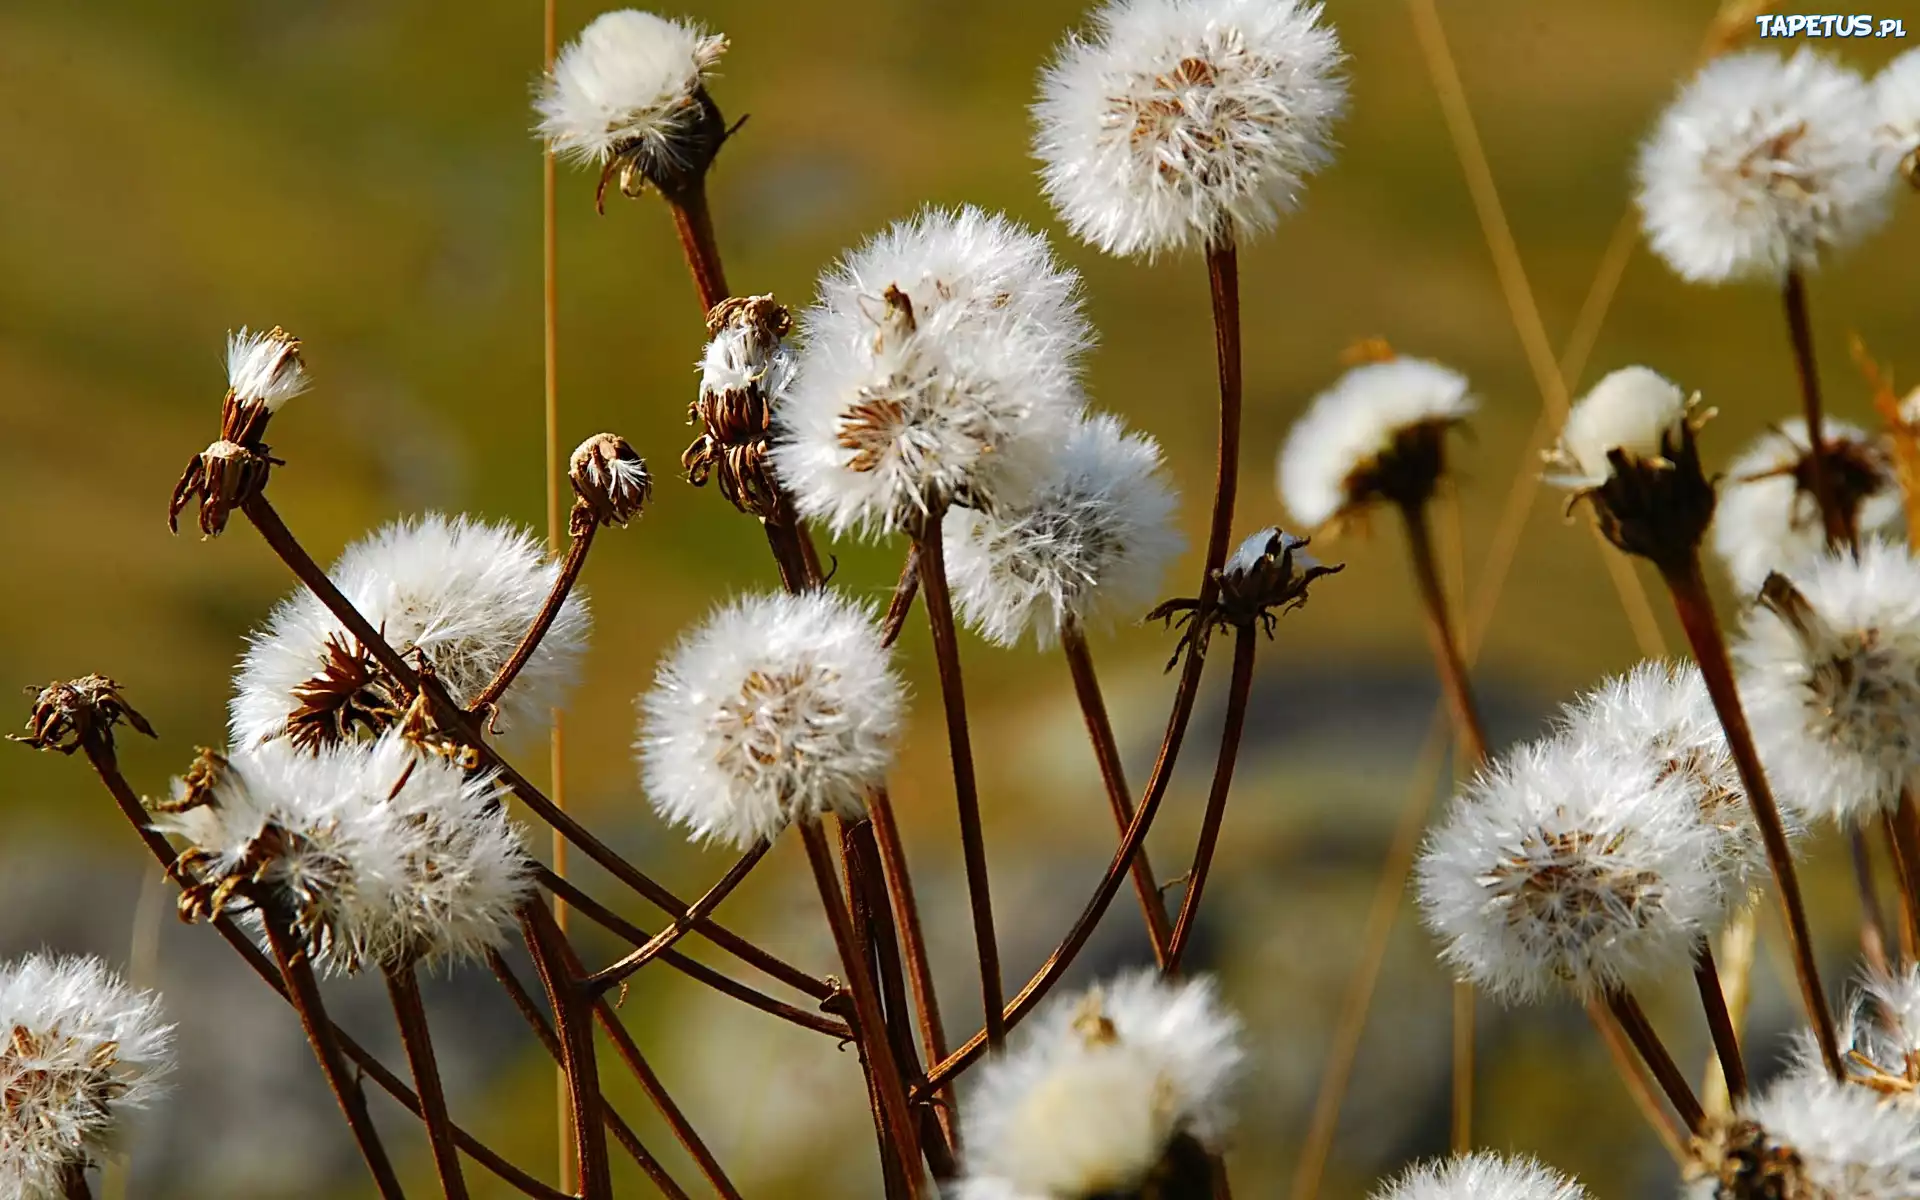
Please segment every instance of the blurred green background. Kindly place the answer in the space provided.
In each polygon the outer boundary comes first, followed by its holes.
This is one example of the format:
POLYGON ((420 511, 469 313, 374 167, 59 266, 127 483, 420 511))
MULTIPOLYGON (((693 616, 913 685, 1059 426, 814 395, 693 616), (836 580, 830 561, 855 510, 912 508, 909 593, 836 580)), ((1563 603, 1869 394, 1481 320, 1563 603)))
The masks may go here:
MULTIPOLYGON (((98 670, 118 678, 163 736, 124 750, 135 785, 152 793, 222 732, 229 677, 244 637, 291 581, 244 525, 211 544, 163 530, 165 497, 183 463, 215 434, 226 331, 280 324, 302 336, 317 386, 274 423, 276 503, 318 558, 394 516, 436 507, 543 526, 540 158, 528 102, 541 57, 538 3, 13 1, 0 7, 0 562, 0 682, 24 686, 98 670)), ((1317 548, 1349 563, 1263 653, 1248 744, 1198 950, 1254 1028, 1255 1062, 1232 1161, 1241 1195, 1278 1195, 1288 1181, 1381 861, 1435 697, 1400 543, 1384 524, 1375 536, 1317 548)), ((839 251, 924 203, 979 203, 1056 232, 1028 159, 1026 105, 1051 46, 1081 17, 1079 0, 715 0, 687 13, 733 37, 714 95, 729 116, 752 115, 711 179, 732 284, 799 303, 839 251)), ((1310 185, 1303 212, 1242 253, 1248 403, 1240 531, 1279 521, 1271 464, 1282 433, 1361 335, 1462 368, 1485 402, 1456 459, 1465 576, 1474 580, 1539 404, 1404 6, 1379 0, 1334 0, 1329 13, 1351 55, 1352 103, 1337 164, 1310 185)), ((661 488, 645 520, 599 541, 585 575, 597 618, 593 652, 566 719, 567 795, 590 824, 686 895, 704 888, 727 859, 689 849, 651 820, 634 778, 632 702, 666 644, 721 596, 775 582, 757 529, 678 475, 702 326, 665 212, 650 197, 592 213, 592 173, 562 170, 559 218, 561 443, 614 428, 649 457, 661 488)), ((186 1051, 179 1096, 142 1124, 110 1195, 368 1196, 292 1022, 204 930, 175 927, 133 840, 82 764, 14 748, 0 755, 0 953, 48 945, 101 952, 168 990, 186 1051)), ((1625 201, 1633 149, 1696 55, 1712 0, 1453 0, 1442 16, 1548 330, 1564 339, 1625 201)), ((661 1072, 751 1196, 878 1195, 855 1059, 654 969, 638 978, 625 1007, 661 1072)), ((1106 862, 1114 835, 1061 662, 966 639, 966 658, 1008 976, 1016 984, 1046 955, 1106 862)), ((1089 368, 1092 397, 1161 439, 1183 492, 1191 546, 1166 594, 1191 592, 1211 484, 1214 388, 1204 269, 1194 260, 1116 263, 1060 236, 1103 337, 1089 368)), ((1481 1137, 1584 1175, 1600 1197, 1670 1191, 1672 1169, 1633 1113, 1576 1007, 1485 1014, 1481 1137)), ((1580 388, 1620 364, 1649 363, 1719 406, 1707 453, 1719 463, 1796 401, 1777 298, 1765 288, 1689 289, 1639 249, 1580 388)), ((1528 736, 1557 702, 1637 655, 1590 536, 1537 503, 1477 675, 1499 738, 1528 736)), ((1403 914, 1323 1192, 1340 1198, 1445 1143, 1447 990, 1424 932, 1403 914)), ((479 975, 433 985, 458 1116, 520 1161, 550 1172, 555 1144, 551 1072, 479 975)), ((919 704, 894 792, 927 901, 951 1032, 978 1022, 938 706, 924 627, 902 641, 919 704)), ((1890 230, 1816 279, 1812 300, 1832 412, 1869 419, 1845 337, 1855 330, 1909 382, 1920 379, 1910 267, 1920 253, 1920 197, 1904 196, 1890 230)), ((725 908, 728 920, 823 974, 834 967, 797 847, 786 846, 725 908)), ((1171 695, 1159 629, 1122 629, 1095 644, 1136 779, 1143 777, 1171 695)), ((1188 854, 1219 722, 1216 669, 1153 852, 1165 878, 1188 854)), ((1820 839, 1809 850, 1833 980, 1849 971, 1852 909, 1840 846, 1820 839)), ((1775 1058, 1793 1011, 1770 943, 1756 972, 1756 1059, 1775 1058)), ((900 546, 838 546, 840 585, 882 599, 899 568, 900 546)), ((1093 969, 1140 961, 1138 916, 1124 892, 1090 954, 1093 969)), ((1689 1063, 1705 1042, 1684 981, 1652 1007, 1689 1063)), ((378 995, 351 984, 337 992, 344 1020, 392 1051, 378 995)), ((697 1177, 631 1089, 622 1104, 689 1187, 697 1177)), ((432 1185, 423 1148, 398 1120, 392 1134, 422 1195, 432 1185)), ((1846 41, 1827 48, 1871 71, 1899 47, 1846 41)), ((561 3, 563 40, 599 8, 561 3)), ((545 773, 538 735, 519 743, 531 774, 545 773)))

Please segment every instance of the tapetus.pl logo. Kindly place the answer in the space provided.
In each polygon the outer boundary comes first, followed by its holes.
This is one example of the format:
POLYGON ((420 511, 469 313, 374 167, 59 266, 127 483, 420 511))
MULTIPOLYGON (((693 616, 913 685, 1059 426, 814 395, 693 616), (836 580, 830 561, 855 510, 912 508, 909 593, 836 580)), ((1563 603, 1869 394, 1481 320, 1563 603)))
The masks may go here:
POLYGON ((1765 38, 1803 37, 1814 38, 1904 38, 1906 34, 1903 18, 1876 18, 1870 14, 1837 15, 1779 14, 1763 14, 1755 18, 1759 36, 1765 38))

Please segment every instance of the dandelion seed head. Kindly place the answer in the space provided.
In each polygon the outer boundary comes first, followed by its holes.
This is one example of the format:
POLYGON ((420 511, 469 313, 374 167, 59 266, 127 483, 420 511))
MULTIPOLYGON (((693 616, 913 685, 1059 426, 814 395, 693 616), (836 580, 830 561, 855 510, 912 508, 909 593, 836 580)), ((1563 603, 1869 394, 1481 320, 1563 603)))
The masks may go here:
POLYGON ((1912 1107, 1857 1083, 1838 1083, 1825 1074, 1803 1071, 1786 1074, 1729 1120, 1714 1121, 1694 1145, 1694 1161, 1687 1170, 1689 1200, 1717 1200, 1725 1196, 1843 1197, 1847 1200, 1904 1200, 1920 1193, 1920 1124, 1912 1107))
POLYGON ((1688 417, 1690 401, 1680 388, 1647 367, 1631 366, 1614 371, 1603 378, 1570 410, 1558 446, 1548 460, 1555 473, 1548 478, 1561 486, 1585 489, 1601 488, 1614 473, 1609 454, 1617 449, 1631 459, 1652 460, 1660 458, 1671 441, 1678 437, 1688 417))
POLYGON ((1910 156, 1920 151, 1920 47, 1903 53, 1887 64, 1873 80, 1872 87, 1879 120, 1875 133, 1880 145, 1880 162, 1884 170, 1903 169, 1912 172, 1910 156))
POLYGON ((1781 279, 1789 270, 1810 271, 1834 251, 1846 248, 1874 230, 1886 216, 1889 173, 1875 165, 1875 106, 1872 92, 1855 72, 1804 48, 1787 59, 1762 51, 1727 54, 1704 66, 1663 115, 1639 154, 1637 197, 1650 246, 1684 279, 1702 284, 1741 279, 1781 279))
POLYGON ((245 328, 229 336, 226 356, 229 387, 238 404, 263 404, 269 412, 277 411, 288 400, 306 391, 310 383, 301 354, 300 341, 277 327, 266 333, 255 333, 245 328))
POLYGON ((1093 337, 1080 308, 1078 277, 1056 263, 1043 236, 972 207, 952 211, 928 210, 891 228, 847 258, 821 282, 820 300, 802 317, 804 341, 796 379, 775 415, 774 468, 803 515, 820 519, 836 533, 892 533, 954 504, 987 509, 1020 499, 1038 480, 1084 402, 1077 383, 1078 359, 1093 337))
POLYGON ((535 105, 541 118, 537 130, 558 153, 571 160, 598 163, 636 152, 653 161, 685 167, 704 120, 699 93, 728 44, 725 36, 709 34, 696 24, 665 19, 647 12, 623 8, 600 15, 560 52, 549 75, 542 82, 535 105))
POLYGON ((1314 529, 1409 488, 1430 489, 1441 471, 1440 438, 1476 408, 1464 376, 1440 364, 1416 358, 1397 357, 1352 368, 1331 388, 1317 396, 1289 433, 1279 455, 1278 472, 1280 496, 1297 522, 1314 529))
POLYGON ((744 597, 722 608, 680 642, 660 668, 653 688, 640 698, 641 728, 637 744, 642 780, 655 812, 699 841, 726 843, 744 851, 795 821, 816 821, 831 813, 855 818, 864 812, 868 790, 885 784, 903 717, 906 696, 869 610, 829 591, 744 597))
MULTIPOLYGON (((1837 1031, 1843 1062, 1850 1079, 1874 1086, 1888 1094, 1904 1096, 1910 1105, 1920 1104, 1920 967, 1906 966, 1890 973, 1869 970, 1842 1017, 1837 1031)), ((1798 1069, 1809 1072, 1825 1071, 1816 1043, 1808 1036, 1798 1048, 1798 1069)))
POLYGON ((1450 1157, 1415 1166, 1375 1192, 1372 1200, 1590 1200, 1590 1193, 1576 1181, 1526 1156, 1513 1157, 1487 1152, 1450 1157))
POLYGON ((1093 14, 1091 36, 1069 38, 1041 79, 1034 146, 1048 200, 1076 235, 1109 254, 1145 257, 1250 237, 1273 227, 1281 214, 1296 208, 1307 177, 1332 161, 1331 130, 1346 105, 1345 58, 1319 4, 1282 0, 1112 0, 1093 14))
POLYGON ((1148 435, 1129 433, 1116 417, 1097 415, 1077 419, 1032 495, 1017 506, 1003 505, 990 513, 969 509, 952 509, 944 520, 946 563, 961 618, 990 641, 1010 647, 1030 633, 1042 650, 1052 645, 1068 621, 1091 627, 1122 617, 1139 618, 1155 597, 1166 565, 1184 546, 1174 520, 1176 498, 1166 476, 1158 443, 1148 435))
POLYGON ((154 1100, 171 1065, 173 1027, 165 1023, 156 996, 129 988, 97 959, 33 954, 0 966, 0 1194, 18 1200, 64 1200, 66 1172, 107 1151, 115 1125, 125 1114, 154 1100))

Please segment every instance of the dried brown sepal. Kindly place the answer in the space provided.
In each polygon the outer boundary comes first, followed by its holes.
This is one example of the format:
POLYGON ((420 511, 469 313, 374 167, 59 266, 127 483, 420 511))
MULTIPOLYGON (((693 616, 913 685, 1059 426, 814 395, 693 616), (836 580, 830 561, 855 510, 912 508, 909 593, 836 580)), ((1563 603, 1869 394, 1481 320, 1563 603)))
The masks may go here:
POLYGON ((1920 147, 1907 153, 1902 159, 1899 165, 1899 173, 1909 186, 1920 192, 1920 147))
POLYGON ((607 186, 617 179, 620 193, 629 198, 640 197, 649 185, 672 201, 700 187, 721 147, 738 126, 729 127, 705 87, 696 87, 686 102, 691 117, 673 135, 666 151, 659 151, 642 139, 614 149, 605 165, 595 188, 595 210, 603 216, 607 186))
POLYGON ((642 514, 652 495, 652 481, 644 460, 626 439, 614 433, 601 433, 583 442, 575 451, 570 462, 569 479, 578 499, 570 525, 574 537, 582 532, 578 522, 588 519, 603 524, 622 526, 642 514))
MULTIPOLYGON (((1825 482, 1850 536, 1858 538, 1861 507, 1897 478, 1896 465, 1890 453, 1881 446, 1855 440, 1826 438, 1824 452, 1819 458, 1825 469, 1825 482)), ((1790 463, 1774 469, 1733 477, 1731 483, 1749 483, 1769 478, 1788 477, 1794 479, 1797 501, 1794 522, 1820 525, 1818 498, 1813 484, 1815 457, 1810 449, 1790 463)), ((1776 428, 1774 433, 1786 436, 1776 428)))
POLYGON ((112 745, 112 728, 122 720, 147 737, 157 737, 151 725, 127 701, 114 680, 95 673, 64 683, 56 682, 38 690, 26 726, 26 735, 8 735, 8 739, 42 750, 51 750, 70 755, 92 739, 101 739, 108 748, 112 745))
POLYGON ((195 759, 182 778, 180 795, 164 800, 144 800, 149 811, 160 813, 177 813, 210 805, 214 802, 214 790, 231 765, 226 757, 207 747, 197 747, 195 759))
POLYGON ((1584 499, 1592 504, 1599 528, 1611 543, 1626 553, 1648 559, 1664 570, 1683 570, 1693 558, 1712 521, 1716 501, 1715 488, 1700 464, 1696 434, 1711 413, 1691 414, 1663 436, 1660 456, 1642 459, 1616 448, 1607 454, 1612 470, 1606 483, 1574 495, 1572 504, 1584 499))
POLYGON ((379 666, 365 647, 338 634, 329 634, 325 643, 325 660, 318 674, 291 689, 299 705, 287 718, 287 735, 294 744, 308 751, 366 736, 376 737, 399 722, 407 707, 406 690, 379 666))
POLYGON ((1386 449, 1358 464, 1343 482, 1344 503, 1332 523, 1343 524, 1379 501, 1406 507, 1423 506, 1433 497, 1446 470, 1445 445, 1448 433, 1462 422, 1458 419, 1431 419, 1400 428, 1386 449))
POLYGON ((173 490, 168 509, 168 525, 171 532, 178 533, 178 516, 191 502, 199 501, 198 524, 204 537, 214 537, 222 533, 232 512, 264 488, 272 465, 284 465, 283 461, 272 457, 264 444, 248 445, 223 438, 192 458, 173 490))
POLYGON ((1771 1140, 1763 1126, 1749 1119, 1718 1120, 1693 1142, 1693 1159, 1684 1173, 1689 1182, 1711 1180, 1717 1185, 1713 1194, 1721 1200, 1835 1200, 1830 1194, 1807 1177, 1800 1156, 1792 1147, 1771 1140))
MULTIPOLYGON (((693 486, 703 486, 713 478, 725 498, 741 511, 767 520, 779 513, 782 498, 767 455, 773 405, 764 368, 743 387, 711 391, 704 388, 689 408, 689 419, 704 429, 682 456, 682 464, 693 486)), ((792 326, 791 314, 770 295, 728 298, 710 310, 707 324, 711 336, 735 331, 745 335, 748 353, 755 362, 770 363, 792 326)))
MULTIPOLYGON (((447 733, 434 716, 427 688, 423 687, 413 699, 400 722, 401 735, 424 751, 449 760, 468 772, 480 767, 480 755, 476 748, 447 733)), ((432 667, 422 660, 422 676, 430 675, 432 667)))
POLYGON ((1214 1195, 1212 1158, 1204 1145, 1190 1133, 1182 1131, 1171 1139, 1161 1157, 1134 1186, 1091 1193, 1083 1200, 1210 1200, 1214 1195))
POLYGON ((1270 527, 1248 537, 1212 576, 1218 595, 1210 609, 1202 611, 1197 597, 1167 600, 1147 614, 1147 618, 1185 627, 1166 669, 1171 670, 1189 652, 1203 655, 1214 628, 1251 632, 1257 624, 1272 638, 1280 616, 1306 604, 1309 586, 1320 578, 1342 571, 1345 564, 1327 566, 1302 553, 1311 540, 1270 527))

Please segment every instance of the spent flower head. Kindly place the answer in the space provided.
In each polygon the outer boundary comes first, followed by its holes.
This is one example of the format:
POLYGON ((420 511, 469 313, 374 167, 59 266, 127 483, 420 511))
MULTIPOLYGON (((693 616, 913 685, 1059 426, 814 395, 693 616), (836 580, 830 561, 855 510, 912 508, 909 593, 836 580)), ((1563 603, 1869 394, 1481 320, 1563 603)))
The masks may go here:
POLYGON ((1621 550, 1665 564, 1689 563, 1712 520, 1716 494, 1700 464, 1695 434, 1714 415, 1668 380, 1644 366, 1618 369, 1601 379, 1569 412, 1556 446, 1545 455, 1549 481, 1592 503, 1601 531, 1621 550))
POLYGON ((790 312, 770 295, 730 298, 715 306, 706 319, 710 337, 699 365, 701 379, 697 399, 689 405, 689 419, 704 430, 681 456, 690 481, 696 488, 715 478, 724 497, 740 511, 768 520, 779 513, 782 499, 768 454, 773 415, 792 381, 798 356, 784 342, 792 327, 790 312))
POLYGON ((0 1194, 14 1200, 65 1200, 74 1194, 66 1185, 97 1155, 107 1152, 116 1123, 129 1111, 151 1103, 171 1065, 172 1026, 165 1024, 156 997, 127 987, 97 959, 34 954, 0 966, 0 1194))
POLYGON ((278 464, 263 439, 270 419, 286 401, 305 391, 309 384, 298 339, 277 326, 263 335, 244 329, 229 335, 226 358, 228 389, 222 404, 221 437, 192 459, 175 486, 168 509, 169 530, 177 532, 179 515, 189 503, 199 502, 198 521, 204 537, 214 537, 223 531, 232 511, 263 489, 271 467, 278 464))
POLYGON ((576 511, 571 520, 573 535, 579 536, 585 518, 600 523, 624 526, 643 512, 652 495, 652 481, 645 462, 627 440, 614 433, 602 433, 582 442, 570 460, 569 480, 577 498, 576 511))
MULTIPOLYGON (((1843 1062, 1851 1080, 1889 1095, 1905 1098, 1910 1104, 1920 1104, 1920 966, 1909 965, 1885 972, 1869 971, 1838 1030, 1843 1062)), ((1817 1058, 1802 1064, 1803 1069, 1820 1070, 1817 1058)))
POLYGON ((700 841, 725 843, 742 850, 775 836, 792 821, 818 821, 829 813, 852 817, 864 812, 868 790, 884 786, 904 714, 904 686, 894 670, 872 614, 864 607, 828 591, 746 597, 724 607, 683 638, 659 669, 654 687, 640 698, 641 727, 637 745, 643 784, 656 812, 700 841))
POLYGON ((1307 177, 1331 161, 1331 128, 1346 106, 1344 56, 1319 4, 1287 0, 1112 0, 1093 14, 1090 37, 1070 37, 1042 77, 1034 143, 1047 196, 1073 233, 1109 254, 1144 257, 1207 245, 1233 243, 1273 227, 1281 213, 1294 209, 1307 177))
POLYGON ((1740 1106, 1732 1118, 1714 1120, 1693 1143, 1693 1159, 1686 1172, 1689 1200, 1716 1200, 1772 1197, 1847 1200, 1907 1200, 1920 1193, 1920 1117, 1913 1107, 1856 1082, 1836 1082, 1824 1073, 1802 1070, 1783 1075, 1758 1097, 1740 1106))
POLYGON ((1030 633, 1042 649, 1051 645, 1068 622, 1087 627, 1120 617, 1138 617, 1156 595, 1164 569, 1184 544, 1174 520, 1176 499, 1165 472, 1158 443, 1148 435, 1129 433, 1116 417, 1095 414, 1077 419, 1032 495, 1018 505, 1002 505, 992 512, 954 508, 944 522, 945 558, 961 617, 991 642, 1011 646, 1030 633))
MULTIPOLYGON (((1780 422, 1761 435, 1735 460, 1720 483, 1712 533, 1712 546, 1737 588, 1751 596, 1771 573, 1796 567, 1817 556, 1827 545, 1826 531, 1812 476, 1814 461, 1804 419, 1794 418, 1780 422)), ((1849 529, 1860 536, 1902 532, 1904 506, 1893 462, 1883 443, 1855 425, 1830 419, 1822 422, 1823 465, 1826 484, 1849 529)))
POLYGON ((1021 500, 1038 480, 1084 402, 1077 381, 1079 357, 1093 336, 1080 307, 1078 276, 1057 264, 1043 236, 970 206, 952 211, 932 209, 894 226, 848 257, 821 282, 819 300, 802 318, 805 341, 796 379, 776 413, 775 472, 804 516, 822 519, 835 533, 911 531, 955 504, 988 509, 1021 500))
POLYGON ((1530 1158, 1481 1151, 1417 1165, 1374 1192, 1371 1200, 1590 1200, 1590 1193, 1573 1179, 1530 1158))
POLYGON ((1905 52, 1887 64, 1875 78, 1872 84, 1879 120, 1876 131, 1883 166, 1898 171, 1910 185, 1920 189, 1920 47, 1905 52))

